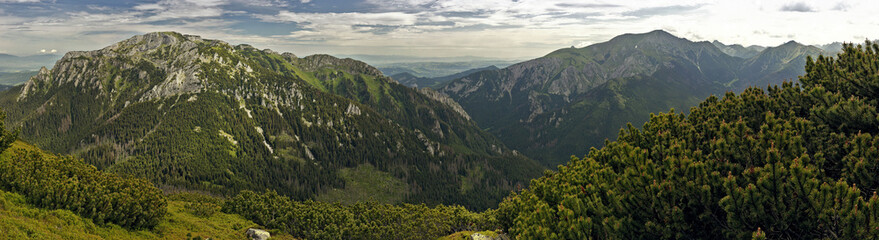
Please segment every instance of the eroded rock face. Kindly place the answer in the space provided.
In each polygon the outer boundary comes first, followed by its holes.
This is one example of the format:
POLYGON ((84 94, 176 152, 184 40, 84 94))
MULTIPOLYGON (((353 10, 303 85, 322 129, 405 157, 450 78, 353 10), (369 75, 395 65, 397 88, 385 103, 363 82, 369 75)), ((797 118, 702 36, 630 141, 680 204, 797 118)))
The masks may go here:
POLYGON ((199 77, 202 70, 199 63, 215 61, 223 62, 222 57, 202 55, 199 51, 200 45, 212 45, 230 47, 227 43, 215 40, 204 40, 197 36, 185 35, 177 33, 162 33, 158 32, 135 36, 102 49, 93 51, 70 51, 57 62, 52 70, 42 68, 38 74, 26 82, 19 100, 25 99, 31 94, 38 91, 47 91, 50 87, 71 83, 78 88, 95 89, 100 90, 103 94, 112 95, 124 89, 118 89, 122 78, 118 75, 125 74, 125 80, 134 84, 152 86, 145 91, 137 93, 142 101, 184 93, 200 92, 205 86, 205 80, 199 77), (117 78, 106 78, 113 75, 117 78))
POLYGON ((266 240, 270 238, 271 237, 270 233, 264 230, 251 228, 247 230, 246 234, 249 239, 256 240, 266 240))
POLYGON ((360 115, 361 113, 361 109, 356 105, 352 103, 350 103, 346 111, 346 114, 351 115, 360 115))
POLYGON ((440 102, 452 108, 456 112, 466 119, 471 121, 471 118, 468 113, 464 110, 462 106, 452 99, 446 95, 442 93, 436 91, 430 88, 422 88, 417 91, 432 99, 440 102))

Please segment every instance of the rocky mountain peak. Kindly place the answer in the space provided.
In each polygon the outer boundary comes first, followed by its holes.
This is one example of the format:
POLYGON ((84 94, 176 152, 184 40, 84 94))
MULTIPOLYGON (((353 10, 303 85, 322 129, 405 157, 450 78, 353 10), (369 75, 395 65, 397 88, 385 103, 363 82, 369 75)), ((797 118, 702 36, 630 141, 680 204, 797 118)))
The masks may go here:
POLYGON ((133 81, 142 84, 153 85, 151 89, 138 93, 142 97, 138 100, 144 100, 186 92, 198 91, 203 88, 204 82, 198 76, 201 71, 199 62, 222 60, 214 56, 203 56, 200 50, 206 46, 223 46, 227 49, 231 48, 227 43, 216 40, 205 40, 198 36, 181 34, 174 32, 154 32, 132 37, 99 50, 87 51, 72 51, 65 54, 55 65, 52 70, 44 70, 24 84, 24 90, 18 99, 23 99, 35 91, 47 91, 52 88, 72 82, 76 87, 96 89, 110 95, 124 89, 117 89, 118 85, 125 86, 126 81, 133 81), (116 75, 108 79, 107 75, 116 75))
POLYGON ((799 43, 793 40, 791 40, 779 46, 780 47, 795 47, 806 46, 804 45, 799 43))

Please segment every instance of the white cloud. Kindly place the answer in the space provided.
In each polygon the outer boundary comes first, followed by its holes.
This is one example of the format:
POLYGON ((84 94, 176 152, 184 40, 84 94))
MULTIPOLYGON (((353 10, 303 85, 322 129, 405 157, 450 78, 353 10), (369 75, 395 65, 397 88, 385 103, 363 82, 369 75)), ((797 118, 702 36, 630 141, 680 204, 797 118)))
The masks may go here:
MULTIPOLYGON (((574 46, 580 47, 607 40, 619 34, 645 32, 657 29, 664 29, 691 40, 718 40, 730 44, 777 45, 793 39, 806 44, 821 44, 836 41, 862 42, 864 36, 879 33, 879 22, 874 13, 879 10, 879 2, 870 1, 774 0, 745 0, 739 1, 699 0, 665 1, 643 0, 624 1, 540 0, 483 0, 366 0, 375 7, 356 12, 318 13, 305 12, 299 7, 280 7, 286 3, 278 0, 198 0, 176 1, 163 0, 137 5, 129 9, 92 7, 76 12, 31 16, 0 14, 0 48, 16 54, 32 54, 47 46, 52 46, 61 51, 98 49, 136 34, 155 31, 176 31, 282 51, 290 51, 300 55, 319 53, 342 54, 388 54, 438 56, 458 56, 469 55, 522 59, 540 56, 559 48, 574 46), (233 28, 235 21, 223 17, 253 15, 266 22, 282 23, 277 28, 289 28, 291 33, 272 36, 249 33, 241 28, 233 28), (241 12, 249 9, 228 9, 243 4, 260 7, 279 7, 271 13, 241 12), (794 1, 808 6, 811 12, 786 12, 780 10, 794 1), (179 20, 165 24, 162 20, 179 20)), ((319 6, 323 1, 309 1, 319 6)))
POLYGON ((145 19, 147 21, 159 21, 173 19, 202 18, 209 17, 218 17, 223 15, 224 11, 221 6, 229 3, 224 0, 163 0, 153 4, 143 4, 133 7, 133 10, 139 11, 143 13, 155 14, 145 19))
POLYGON ((307 3, 311 2, 311 0, 300 0, 300 2, 304 4, 307 3))
POLYGON ((354 12, 348 13, 299 13, 287 11, 280 11, 277 15, 271 16, 261 16, 262 19, 277 22, 286 22, 307 23, 313 26, 325 26, 329 25, 336 26, 343 25, 347 26, 358 25, 387 25, 391 26, 410 25, 415 24, 418 17, 417 15, 398 12, 374 13, 358 13, 354 12))

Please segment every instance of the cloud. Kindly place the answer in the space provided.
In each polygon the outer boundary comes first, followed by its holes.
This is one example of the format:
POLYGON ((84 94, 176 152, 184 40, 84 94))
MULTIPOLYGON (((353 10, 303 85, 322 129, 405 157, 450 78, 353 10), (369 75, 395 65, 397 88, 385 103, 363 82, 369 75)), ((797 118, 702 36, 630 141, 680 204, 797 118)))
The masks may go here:
POLYGON ((274 22, 292 22, 309 25, 325 26, 328 25, 337 26, 342 25, 346 26, 363 25, 382 25, 391 26, 414 25, 418 19, 417 15, 398 12, 372 13, 360 13, 356 12, 342 13, 299 13, 284 10, 273 16, 260 16, 261 19, 274 22))
POLYGON ((41 0, 0 0, 0 3, 36 3, 41 2, 41 0))
POLYGON ((803 2, 798 2, 794 3, 790 3, 785 5, 780 8, 780 11, 791 12, 814 12, 815 10, 810 6, 803 2))
POLYGON ((609 8, 622 7, 622 5, 612 4, 598 4, 578 3, 558 3, 554 5, 561 8, 609 8))
POLYGON ((681 15, 694 10, 699 9, 703 5, 672 5, 674 6, 669 6, 653 7, 643 8, 631 11, 624 12, 622 15, 625 16, 644 17, 648 17, 660 15, 681 15))
POLYGON ((222 16, 225 12, 221 6, 229 3, 224 0, 164 0, 151 4, 141 4, 133 7, 132 9, 141 13, 150 15, 145 21, 161 21, 177 19, 206 18, 204 17, 217 17, 222 16))
POLYGON ((850 7, 847 3, 843 2, 839 2, 834 6, 832 10, 837 11, 844 11, 842 12, 848 11, 850 7))
POLYGON ((879 32, 879 22, 874 20, 879 1, 817 0, 735 1, 697 0, 664 1, 646 0, 611 1, 593 0, 323 0, 177 0, 122 1, 114 0, 45 1, 54 4, 31 4, 37 0, 0 0, 0 49, 23 55, 37 53, 48 45, 60 51, 98 49, 138 34, 156 31, 175 31, 228 41, 233 44, 246 43, 259 47, 305 55, 317 53, 340 54, 388 54, 443 56, 479 55, 492 57, 524 59, 539 56, 559 48, 599 43, 624 33, 641 33, 674 26, 677 36, 721 41, 732 44, 775 46, 796 37, 798 42, 813 44, 837 41, 862 41, 849 37, 869 32, 879 32), (810 14, 796 14, 802 11, 815 12, 810 14))

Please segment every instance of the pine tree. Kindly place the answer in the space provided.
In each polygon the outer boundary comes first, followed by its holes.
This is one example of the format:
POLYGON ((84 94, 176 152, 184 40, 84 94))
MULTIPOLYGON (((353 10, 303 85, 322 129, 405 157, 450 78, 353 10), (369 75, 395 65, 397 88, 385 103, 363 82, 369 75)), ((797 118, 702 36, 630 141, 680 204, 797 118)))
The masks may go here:
POLYGON ((17 139, 18 131, 12 132, 8 132, 6 128, 6 114, 1 107, 0 110, 0 152, 2 152, 6 149, 10 147, 10 145, 17 139))

